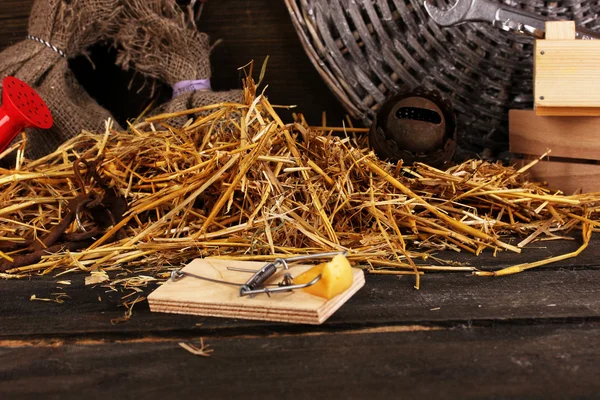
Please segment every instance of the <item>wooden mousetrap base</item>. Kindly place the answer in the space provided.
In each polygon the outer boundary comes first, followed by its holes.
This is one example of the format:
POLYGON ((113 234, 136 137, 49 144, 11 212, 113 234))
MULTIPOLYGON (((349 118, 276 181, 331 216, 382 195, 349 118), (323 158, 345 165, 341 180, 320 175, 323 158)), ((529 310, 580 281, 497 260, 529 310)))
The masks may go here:
MULTIPOLYGON (((363 270, 353 268, 353 283, 349 289, 330 300, 309 294, 301 290, 268 295, 262 294, 251 297, 239 297, 239 286, 226 285, 186 276, 176 281, 169 280, 147 297, 152 312, 160 312, 197 315, 309 324, 321 324, 326 320, 357 292, 365 283, 363 270)), ((253 274, 227 270, 231 267, 259 270, 266 262, 237 261, 207 258, 194 260, 181 271, 210 278, 234 282, 245 283, 253 274)), ((290 272, 295 276, 312 267, 312 265, 291 265, 290 272)), ((282 279, 282 273, 280 270, 268 283, 279 283, 282 279)))

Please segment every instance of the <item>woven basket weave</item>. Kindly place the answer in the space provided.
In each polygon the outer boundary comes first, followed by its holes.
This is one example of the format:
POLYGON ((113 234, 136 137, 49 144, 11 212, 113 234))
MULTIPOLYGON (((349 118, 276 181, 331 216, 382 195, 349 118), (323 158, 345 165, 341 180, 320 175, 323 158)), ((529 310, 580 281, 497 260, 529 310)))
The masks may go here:
MULTIPOLYGON (((505 32, 484 23, 470 23, 448 28, 441 28, 428 17, 421 0, 286 0, 287 6, 302 43, 312 62, 328 85, 351 115, 369 125, 377 108, 390 94, 406 87, 424 86, 428 89, 436 89, 453 102, 458 117, 459 145, 464 149, 480 152, 486 147, 497 153, 507 149, 507 113, 509 108, 532 108, 532 58, 533 40, 528 37, 505 32)), ((578 24, 594 30, 600 27, 600 21, 596 20, 600 7, 600 1, 567 1, 547 2, 540 0, 512 0, 510 5, 550 17, 575 20, 578 24)), ((448 7, 443 3, 438 3, 438 7, 448 7)))

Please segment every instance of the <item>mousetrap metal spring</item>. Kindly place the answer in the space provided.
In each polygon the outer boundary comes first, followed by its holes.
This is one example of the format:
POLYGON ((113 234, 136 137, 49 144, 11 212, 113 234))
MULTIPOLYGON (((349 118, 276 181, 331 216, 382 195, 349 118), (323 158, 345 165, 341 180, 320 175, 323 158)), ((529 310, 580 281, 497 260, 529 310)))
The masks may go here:
POLYGON ((253 296, 257 294, 266 294, 270 296, 271 293, 288 292, 293 290, 302 289, 314 285, 321 279, 321 275, 319 275, 309 282, 304 284, 293 284, 294 277, 288 272, 290 263, 312 259, 327 257, 333 257, 340 254, 347 255, 347 251, 336 252, 328 252, 297 256, 286 258, 278 258, 264 265, 261 269, 257 270, 229 267, 228 270, 242 272, 253 273, 246 283, 239 283, 206 277, 182 271, 181 269, 172 271, 171 278, 174 282, 186 276, 216 283, 239 287, 239 292, 240 296, 253 296), (274 287, 270 288, 266 287, 266 282, 282 267, 285 271, 283 280, 274 287))

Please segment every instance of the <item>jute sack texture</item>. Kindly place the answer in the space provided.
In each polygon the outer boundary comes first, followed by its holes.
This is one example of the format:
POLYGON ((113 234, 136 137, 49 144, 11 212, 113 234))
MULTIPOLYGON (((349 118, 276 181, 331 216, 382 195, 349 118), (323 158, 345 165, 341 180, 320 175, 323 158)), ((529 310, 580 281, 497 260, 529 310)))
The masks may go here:
POLYGON ((37 157, 52 151, 64 141, 80 133, 82 129, 93 130, 103 129, 104 121, 111 117, 109 112, 98 104, 79 84, 68 66, 68 58, 82 54, 91 45, 114 36, 119 28, 120 0, 39 0, 34 3, 29 20, 29 35, 46 41, 65 53, 65 58, 49 47, 34 40, 26 39, 8 48, 0 54, 0 78, 15 76, 32 86, 40 95, 47 104, 53 115, 54 125, 49 131, 34 130, 28 137, 28 156, 37 157))
MULTIPOLYGON (((29 21, 28 35, 42 40, 61 51, 64 55, 37 40, 25 39, 0 53, 0 80, 7 76, 15 76, 32 86, 42 97, 52 111, 54 126, 49 130, 32 130, 28 136, 27 157, 37 158, 55 150, 60 144, 84 130, 95 132, 104 132, 106 120, 112 117, 111 113, 96 102, 77 81, 68 64, 68 59, 84 54, 91 46, 100 42, 110 43, 118 49, 117 64, 126 69, 133 69, 149 79, 157 79, 172 86, 178 82, 210 78, 210 45, 208 35, 198 32, 191 15, 183 10, 172 0, 36 0, 33 6, 29 21)), ((241 101, 241 91, 216 92, 206 91, 186 92, 157 108, 153 113, 173 112, 225 101, 241 101)), ((182 125, 190 116, 167 121, 174 126, 182 125)), ((123 129, 115 121, 113 129, 123 129)))

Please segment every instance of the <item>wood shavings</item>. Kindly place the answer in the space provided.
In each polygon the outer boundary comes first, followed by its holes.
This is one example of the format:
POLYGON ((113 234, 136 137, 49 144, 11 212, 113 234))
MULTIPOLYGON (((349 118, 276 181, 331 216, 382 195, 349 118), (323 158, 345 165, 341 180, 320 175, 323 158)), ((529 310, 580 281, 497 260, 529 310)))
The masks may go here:
POLYGON ((89 276, 85 276, 85 284, 86 286, 98 284, 105 282, 106 282, 110 279, 107 273, 103 270, 98 270, 100 271, 92 271, 89 276))
POLYGON ((114 325, 126 322, 130 320, 133 314, 133 309, 136 304, 146 300, 146 297, 142 296, 138 296, 133 300, 124 302, 123 305, 126 309, 126 310, 123 317, 121 318, 117 318, 111 319, 111 324, 114 325))
POLYGON ((199 356, 206 357, 210 357, 213 350, 209 349, 209 345, 205 345, 203 340, 201 337, 200 342, 200 347, 194 346, 194 345, 182 342, 178 343, 178 345, 186 350, 192 354, 199 356))
POLYGON ((66 293, 53 293, 51 294, 55 296, 55 298, 42 298, 38 297, 34 294, 30 296, 30 301, 34 301, 53 302, 59 304, 63 304, 65 301, 65 299, 70 298, 66 293))
POLYGON ((19 279, 23 279, 28 278, 31 276, 24 274, 12 274, 0 273, 0 279, 8 280, 19 279))

